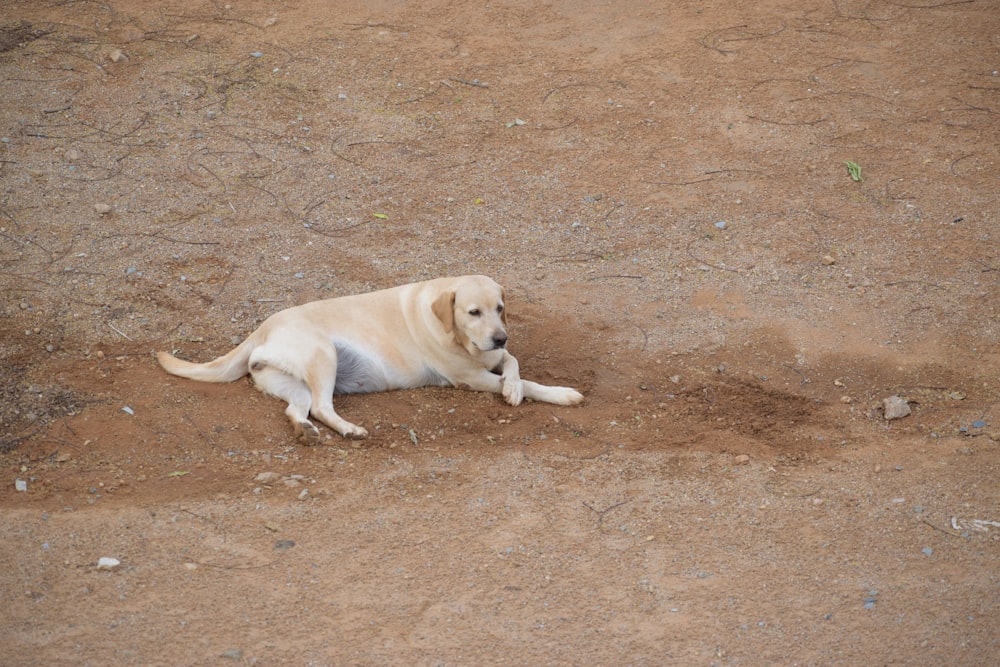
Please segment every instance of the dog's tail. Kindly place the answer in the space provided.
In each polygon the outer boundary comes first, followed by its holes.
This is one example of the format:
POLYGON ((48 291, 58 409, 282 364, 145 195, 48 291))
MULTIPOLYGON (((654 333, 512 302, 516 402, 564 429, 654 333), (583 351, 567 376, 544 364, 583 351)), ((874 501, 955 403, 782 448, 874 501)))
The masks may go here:
POLYGON ((205 382, 229 382, 241 378, 249 372, 249 360, 251 353, 256 346, 249 337, 230 352, 207 363, 194 363, 179 359, 167 352, 163 351, 157 353, 157 360, 164 369, 171 374, 205 382))

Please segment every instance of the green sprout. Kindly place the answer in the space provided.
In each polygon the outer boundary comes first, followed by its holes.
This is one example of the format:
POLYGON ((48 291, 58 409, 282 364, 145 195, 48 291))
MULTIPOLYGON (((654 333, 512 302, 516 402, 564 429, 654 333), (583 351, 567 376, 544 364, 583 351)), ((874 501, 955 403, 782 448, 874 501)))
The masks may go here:
POLYGON ((863 182, 861 166, 853 161, 845 161, 846 166, 853 181, 858 182, 863 182))

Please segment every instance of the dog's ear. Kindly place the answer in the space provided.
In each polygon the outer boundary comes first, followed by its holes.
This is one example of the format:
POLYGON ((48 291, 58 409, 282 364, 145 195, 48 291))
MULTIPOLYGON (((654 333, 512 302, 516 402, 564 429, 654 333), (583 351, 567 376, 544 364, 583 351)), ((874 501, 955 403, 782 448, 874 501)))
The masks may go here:
POLYGON ((503 305, 503 309, 501 312, 501 320, 505 328, 507 325, 507 312, 505 290, 501 287, 501 302, 503 305))
POLYGON ((454 327, 454 318, 455 292, 444 292, 432 303, 432 310, 435 315, 442 323, 446 333, 451 333, 454 327))

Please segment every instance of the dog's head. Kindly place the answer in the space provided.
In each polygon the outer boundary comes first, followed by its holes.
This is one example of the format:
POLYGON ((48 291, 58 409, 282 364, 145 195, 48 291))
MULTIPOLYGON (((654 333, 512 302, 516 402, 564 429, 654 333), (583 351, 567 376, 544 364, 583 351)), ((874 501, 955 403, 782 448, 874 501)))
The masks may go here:
POLYGON ((496 282, 484 276, 469 276, 456 282, 452 290, 444 292, 433 302, 433 313, 442 323, 446 332, 453 334, 457 342, 472 355, 503 349, 507 343, 504 291, 496 282))

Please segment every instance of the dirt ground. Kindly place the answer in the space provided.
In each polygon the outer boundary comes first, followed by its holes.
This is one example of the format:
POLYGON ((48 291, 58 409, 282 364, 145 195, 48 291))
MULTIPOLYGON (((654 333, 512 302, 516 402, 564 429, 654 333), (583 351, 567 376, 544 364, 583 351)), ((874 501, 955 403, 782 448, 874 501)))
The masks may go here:
POLYGON ((1 663, 22 665, 988 665, 1000 656, 1000 12, 993 0, 597 1, 255 2, 113 0, 109 2, 5 2, 0 9, 0 471, 1 663), (507 287, 512 349, 526 378, 575 386, 587 395, 582 407, 506 406, 499 397, 439 388, 338 398, 338 411, 372 432, 364 443, 329 436, 318 448, 297 445, 279 404, 243 382, 214 386, 166 376, 151 354, 163 348, 200 361, 224 353, 274 311, 307 301, 466 272, 490 274, 507 287), (911 414, 887 421, 882 399, 904 398, 911 414))

